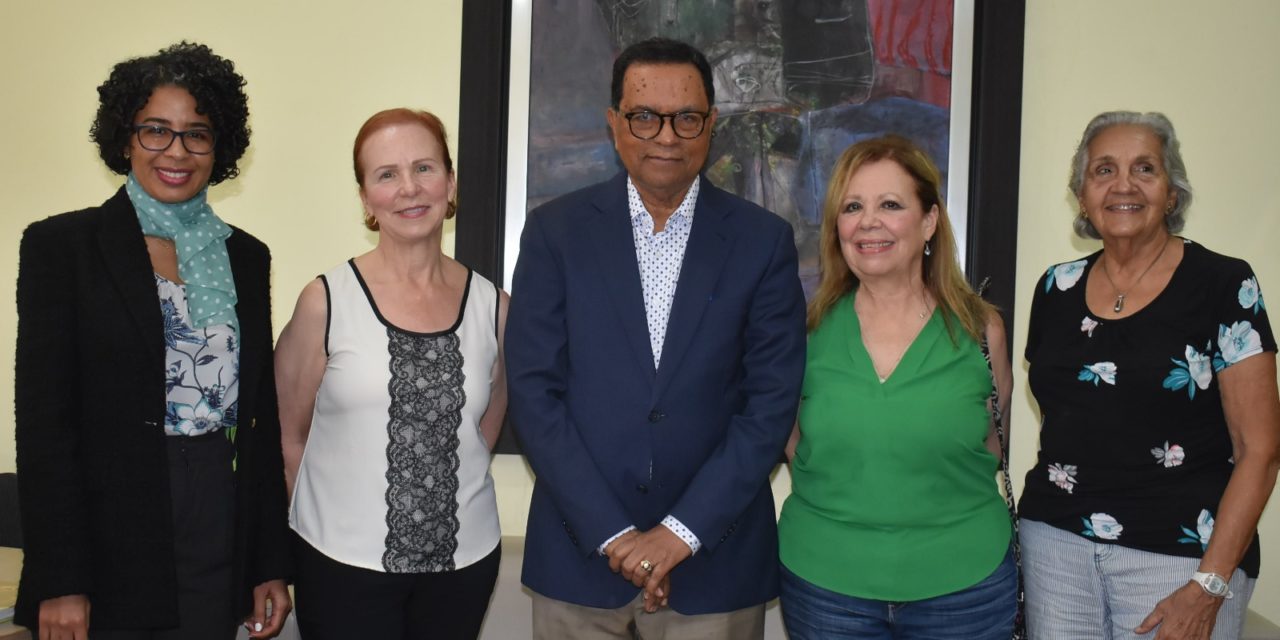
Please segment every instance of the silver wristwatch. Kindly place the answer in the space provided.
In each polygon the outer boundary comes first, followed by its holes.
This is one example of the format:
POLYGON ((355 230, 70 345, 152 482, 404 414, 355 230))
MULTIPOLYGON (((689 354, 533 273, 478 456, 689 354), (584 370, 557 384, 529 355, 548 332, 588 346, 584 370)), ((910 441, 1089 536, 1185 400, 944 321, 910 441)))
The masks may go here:
POLYGON ((1193 572, 1192 581, 1198 584, 1210 596, 1227 599, 1231 599, 1233 595, 1229 589, 1227 580, 1215 573, 1203 572, 1193 572))

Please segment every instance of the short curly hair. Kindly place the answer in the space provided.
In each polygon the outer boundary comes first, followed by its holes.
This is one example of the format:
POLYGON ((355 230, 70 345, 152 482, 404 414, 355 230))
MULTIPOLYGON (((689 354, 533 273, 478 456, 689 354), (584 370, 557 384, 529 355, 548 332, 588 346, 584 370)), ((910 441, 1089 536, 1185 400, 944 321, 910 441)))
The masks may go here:
POLYGON ((134 58, 116 64, 105 82, 98 87, 99 106, 90 131, 90 138, 98 147, 100 157, 111 171, 123 175, 130 171, 131 164, 125 153, 133 133, 134 117, 146 104, 155 89, 162 86, 175 86, 187 90, 195 99, 197 112, 210 118, 215 135, 214 161, 209 183, 214 185, 239 175, 238 162, 247 149, 251 132, 248 123, 249 112, 244 88, 246 81, 236 70, 232 62, 215 54, 210 48, 202 44, 183 41, 160 50, 156 55, 134 58))

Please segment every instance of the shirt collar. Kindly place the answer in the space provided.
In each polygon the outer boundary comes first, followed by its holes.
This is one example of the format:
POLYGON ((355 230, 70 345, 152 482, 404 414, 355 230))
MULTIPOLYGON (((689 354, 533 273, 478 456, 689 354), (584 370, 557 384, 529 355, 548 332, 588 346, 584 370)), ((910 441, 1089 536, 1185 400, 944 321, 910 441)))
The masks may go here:
MULTIPOLYGON (((697 199, 700 189, 701 177, 696 177, 681 203, 672 214, 672 218, 681 217, 691 220, 695 211, 697 199)), ((629 207, 629 216, 633 220, 642 215, 646 216, 650 215, 643 205, 643 201, 628 174, 627 181, 627 187, 629 207)))

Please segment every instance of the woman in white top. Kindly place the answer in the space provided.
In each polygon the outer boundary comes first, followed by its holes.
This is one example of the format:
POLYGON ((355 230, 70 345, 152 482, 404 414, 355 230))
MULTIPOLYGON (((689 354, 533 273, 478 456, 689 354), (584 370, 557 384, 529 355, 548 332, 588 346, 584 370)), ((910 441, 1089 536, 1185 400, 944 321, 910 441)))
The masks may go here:
POLYGON ((297 610, 300 629, 306 638, 476 638, 497 576, 500 534, 493 483, 489 471, 490 453, 502 424, 507 401, 501 347, 508 297, 491 283, 441 252, 443 220, 454 216, 455 177, 443 126, 432 113, 394 108, 371 116, 356 137, 352 158, 368 229, 379 232, 378 245, 371 251, 339 265, 305 287, 277 345, 276 362, 286 476, 292 498, 290 522, 298 537, 297 610))

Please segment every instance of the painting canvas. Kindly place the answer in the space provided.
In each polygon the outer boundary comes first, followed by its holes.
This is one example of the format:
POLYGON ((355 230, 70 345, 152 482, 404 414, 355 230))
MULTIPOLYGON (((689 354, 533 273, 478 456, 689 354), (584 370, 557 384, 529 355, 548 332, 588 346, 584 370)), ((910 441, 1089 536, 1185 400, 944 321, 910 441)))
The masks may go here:
MULTIPOLYGON (((530 12, 527 135, 523 212, 564 193, 606 179, 620 170, 605 121, 612 61, 626 45, 657 35, 688 41, 706 53, 711 64, 719 113, 705 174, 717 186, 756 202, 788 220, 795 229, 806 293, 817 283, 817 238, 825 189, 833 163, 847 146, 860 140, 891 132, 910 137, 928 151, 946 176, 952 147, 953 0, 534 0, 530 12)), ((954 218, 962 245, 964 220, 954 218)))

